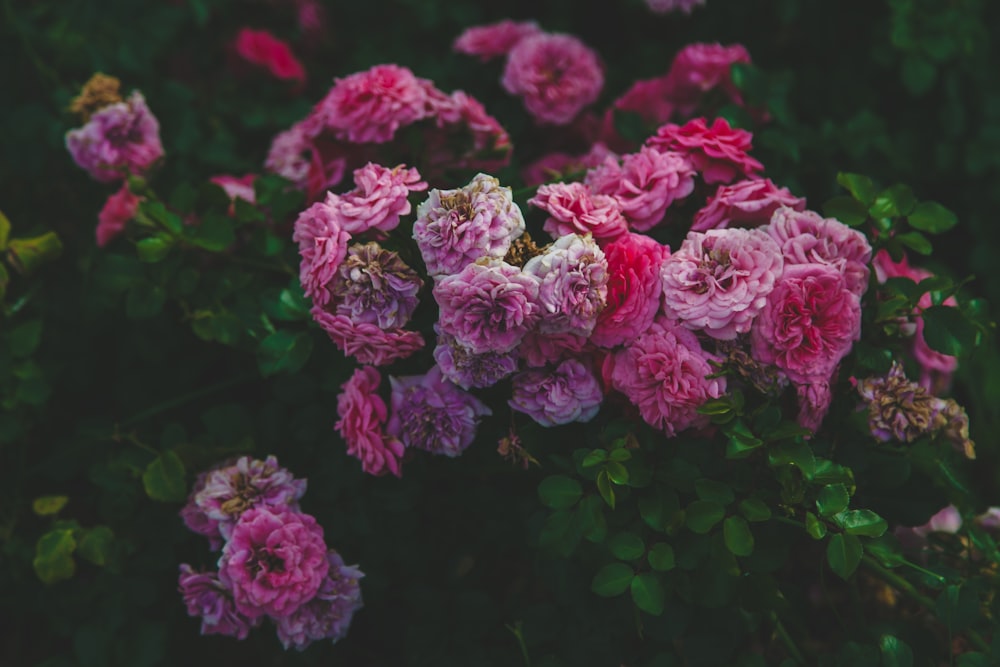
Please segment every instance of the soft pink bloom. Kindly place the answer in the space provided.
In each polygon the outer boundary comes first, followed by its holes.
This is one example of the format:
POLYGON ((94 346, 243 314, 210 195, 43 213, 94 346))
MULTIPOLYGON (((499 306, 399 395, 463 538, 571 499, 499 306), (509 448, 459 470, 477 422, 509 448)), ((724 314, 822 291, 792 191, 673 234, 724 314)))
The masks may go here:
POLYGON ((353 375, 343 386, 337 401, 337 411, 340 418, 333 427, 341 434, 347 444, 347 453, 361 460, 364 472, 375 475, 382 475, 389 472, 398 477, 402 475, 400 461, 404 453, 404 447, 399 440, 384 433, 384 426, 388 417, 386 404, 378 394, 381 377, 377 369, 367 366, 355 370, 353 375))
POLYGON ((211 177, 209 181, 223 189, 231 200, 242 199, 250 204, 254 204, 256 200, 255 196, 254 181, 258 178, 256 174, 251 173, 240 177, 226 174, 222 174, 211 177))
POLYGON ((638 409, 642 419, 655 428, 663 430, 669 438, 692 426, 700 426, 707 423, 707 418, 696 411, 707 399, 722 397, 726 388, 725 377, 707 378, 717 372, 708 361, 719 359, 703 350, 694 334, 665 317, 661 317, 626 347, 621 348, 605 358, 602 373, 606 382, 611 388, 624 394, 638 409))
POLYGON ((217 572, 197 572, 189 564, 180 564, 179 588, 189 616, 201 618, 201 635, 217 634, 243 640, 247 637, 251 628, 259 625, 261 618, 252 619, 245 616, 236 609, 230 590, 220 580, 217 572))
POLYGON ((798 211, 785 207, 776 210, 769 225, 763 228, 780 246, 786 265, 811 263, 828 264, 844 275, 848 289, 860 297, 867 290, 872 249, 864 235, 833 218, 824 218, 812 211, 798 211))
POLYGON ((629 342, 644 332, 652 323, 660 307, 662 284, 659 272, 664 261, 669 255, 669 249, 650 237, 628 232, 605 246, 604 250, 608 265, 609 280, 605 307, 600 314, 590 340, 598 346, 609 348, 629 342))
POLYGON ((219 562, 219 578, 232 592, 237 610, 251 619, 265 615, 278 618, 290 615, 316 595, 329 570, 322 528, 312 516, 292 511, 257 506, 242 514, 222 552, 219 562))
POLYGON ((516 22, 509 19, 505 19, 496 23, 468 28, 457 38, 453 45, 453 50, 467 55, 478 56, 481 61, 486 62, 492 59, 507 54, 519 42, 526 37, 539 34, 543 32, 534 21, 516 22))
MULTIPOLYGON (((629 89, 613 102, 612 108, 621 111, 636 113, 645 121, 653 125, 658 125, 668 122, 675 111, 676 106, 670 95, 671 91, 666 77, 655 78, 636 81, 629 89)), ((611 120, 613 125, 613 112, 609 111, 612 115, 611 120)))
POLYGON ((512 397, 508 402, 511 408, 527 414, 540 425, 548 427, 575 422, 588 422, 598 413, 603 396, 599 382, 589 366, 577 359, 570 358, 563 361, 553 369, 533 369, 515 375, 512 381, 512 397))
POLYGON ((685 198, 693 191, 695 173, 689 160, 679 153, 658 151, 644 146, 639 152, 624 156, 620 165, 617 160, 609 157, 599 166, 588 173, 585 182, 595 193, 612 196, 618 203, 624 216, 635 231, 648 231, 661 222, 667 210, 674 202, 685 198))
POLYGON ((427 93, 422 80, 417 78, 409 69, 387 63, 337 80, 334 87, 320 104, 319 118, 325 126, 333 131, 337 139, 360 143, 370 142, 383 143, 393 140, 396 130, 428 116, 427 93))
POLYGON ((279 79, 296 81, 301 84, 305 82, 306 76, 305 70, 293 53, 289 45, 266 30, 255 30, 245 27, 240 30, 235 39, 234 46, 237 54, 248 63, 265 68, 275 77, 279 79))
POLYGON ((690 14, 694 8, 705 4, 707 0, 645 0, 647 5, 652 12, 662 14, 677 11, 681 11, 686 14, 690 14))
POLYGON ((440 278, 434 287, 433 294, 440 308, 439 324, 442 331, 454 337, 457 342, 476 355, 489 352, 504 353, 515 348, 527 332, 535 326, 540 316, 538 301, 539 282, 518 268, 498 260, 487 263, 468 264, 460 273, 440 278))
POLYGON ((398 225, 400 216, 410 213, 411 206, 407 198, 410 192, 426 190, 427 186, 415 168, 407 169, 403 164, 390 169, 370 162, 363 167, 354 171, 355 189, 342 195, 328 194, 326 204, 332 208, 341 229, 352 235, 357 235, 373 228, 387 233, 398 225))
POLYGON ((807 384, 817 381, 828 381, 840 360, 849 352, 854 341, 860 339, 861 313, 859 297, 849 290, 841 272, 826 264, 785 265, 784 273, 769 297, 766 305, 754 322, 751 332, 752 354, 758 362, 777 365, 796 384, 807 384))
POLYGON ((301 258, 300 267, 300 279, 305 295, 311 298, 316 306, 326 306, 332 297, 328 286, 337 274, 339 268, 347 253, 347 244, 351 236, 338 225, 336 211, 326 203, 317 202, 301 213, 294 225, 293 241, 298 243, 301 258))
POLYGON ((739 334, 748 332, 754 319, 764 306, 782 272, 783 260, 779 246, 763 231, 733 228, 705 232, 690 232, 680 248, 665 261, 661 269, 665 312, 669 316, 680 320, 686 328, 702 331, 715 339, 732 340, 739 334))
POLYGON ((754 178, 764 166, 748 154, 752 147, 752 134, 744 130, 732 128, 724 118, 717 118, 709 128, 704 118, 697 118, 681 126, 670 124, 660 127, 656 135, 647 140, 646 145, 661 151, 675 151, 686 155, 707 184, 720 183, 730 183, 741 177, 754 178))
POLYGON ((790 191, 783 187, 779 188, 770 179, 741 180, 731 185, 720 185, 714 196, 709 199, 704 207, 696 213, 690 231, 703 231, 733 227, 757 227, 768 223, 776 210, 782 207, 788 207, 796 211, 805 211, 806 200, 792 195, 790 191))
POLYGON ((948 505, 936 513, 926 524, 912 528, 913 532, 922 537, 926 537, 929 533, 936 532, 941 532, 954 534, 960 529, 963 523, 961 515, 957 508, 953 505, 948 505))
POLYGON ((427 199, 418 206, 416 220, 413 225, 413 235, 430 275, 453 274, 460 271, 467 265, 480 259, 502 259, 507 253, 513 240, 524 232, 525 226, 523 215, 513 199, 511 189, 500 185, 497 179, 486 174, 479 174, 464 188, 449 190, 432 189, 427 199))
POLYGON ((314 641, 329 640, 334 643, 346 636, 354 613, 363 606, 359 581, 365 575, 355 566, 347 566, 336 551, 330 550, 327 555, 330 570, 315 597, 298 608, 293 614, 276 619, 276 628, 279 639, 286 650, 292 646, 301 651, 314 641))
POLYGON ((540 333, 570 333, 589 337, 606 302, 608 275, 607 261, 602 251, 590 235, 569 234, 559 238, 542 253, 531 258, 522 269, 524 274, 534 277, 538 282, 538 303, 540 316, 537 328, 540 333))
POLYGON ((96 240, 98 247, 103 247, 123 232, 127 223, 133 219, 137 211, 140 200, 138 196, 132 194, 126 183, 116 192, 109 196, 98 215, 98 224, 95 231, 96 235, 96 240))
POLYGON ((572 155, 560 152, 548 153, 526 167, 521 172, 522 179, 527 186, 536 186, 573 176, 586 170, 598 166, 607 156, 618 157, 604 143, 596 142, 587 153, 580 155, 572 155))
POLYGON ((617 200, 609 196, 592 193, 590 189, 580 182, 541 185, 534 197, 528 200, 529 204, 545 210, 550 216, 543 225, 543 229, 554 238, 569 234, 590 234, 596 239, 612 239, 628 231, 627 223, 622 214, 617 200))
POLYGON ((584 107, 596 100, 603 86, 604 80, 602 68, 596 53, 575 37, 569 35, 544 33, 524 38, 510 51, 501 82, 506 91, 522 98, 529 113, 542 123, 561 125, 569 124, 584 107))
POLYGON ((309 138, 301 124, 296 124, 289 129, 276 135, 272 141, 265 163, 266 169, 291 181, 300 189, 304 189, 308 183, 310 172, 312 149, 309 138))
POLYGON ((435 366, 427 374, 418 376, 390 377, 392 392, 390 401, 392 411, 387 427, 387 432, 403 441, 404 446, 450 457, 457 457, 473 442, 481 418, 492 414, 491 410, 474 396, 464 391, 445 379, 439 367, 435 366))
POLYGON ((733 82, 731 72, 733 63, 751 63, 750 56, 745 47, 739 44, 726 46, 716 43, 695 43, 684 47, 675 57, 666 78, 670 98, 677 105, 679 113, 684 117, 689 116, 697 109, 706 94, 716 89, 720 89, 728 100, 738 105, 742 105, 742 98, 740 92, 733 82))
POLYGON ((397 328, 388 330, 384 330, 374 323, 355 323, 347 315, 333 314, 319 307, 314 307, 311 311, 313 318, 327 334, 331 340, 345 355, 354 357, 359 363, 383 366, 411 355, 425 346, 425 341, 419 332, 397 328))
POLYGON ((148 107, 142 94, 136 90, 126 100, 108 105, 95 112, 83 127, 67 133, 65 139, 66 146, 77 165, 86 170, 94 179, 104 182, 112 182, 124 178, 130 174, 143 175, 164 153, 159 134, 159 123, 148 107))

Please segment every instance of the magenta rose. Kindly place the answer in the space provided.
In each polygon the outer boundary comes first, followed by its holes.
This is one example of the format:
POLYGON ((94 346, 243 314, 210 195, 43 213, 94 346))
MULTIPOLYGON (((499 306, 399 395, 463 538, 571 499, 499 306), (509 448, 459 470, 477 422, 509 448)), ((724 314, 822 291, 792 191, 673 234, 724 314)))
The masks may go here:
POLYGON ((353 356, 359 363, 382 366, 407 357, 425 346, 425 341, 419 332, 406 330, 399 328, 384 330, 377 325, 365 322, 354 322, 348 315, 334 314, 315 306, 310 312, 314 319, 327 334, 333 343, 348 356, 353 356))
POLYGON ((416 168, 408 169, 404 165, 388 168, 370 162, 363 167, 354 171, 355 189, 342 195, 330 193, 325 202, 334 212, 335 218, 341 229, 354 236, 372 228, 385 232, 391 231, 398 225, 400 216, 410 213, 411 206, 407 198, 411 191, 421 191, 427 189, 427 183, 422 181, 416 168))
POLYGON ((681 117, 688 117, 697 109, 705 95, 714 90, 720 89, 728 100, 737 105, 742 105, 743 101, 739 90, 732 81, 731 70, 735 63, 751 63, 750 55, 742 45, 723 46, 717 43, 696 43, 687 45, 675 57, 666 78, 670 96, 677 106, 681 117))
POLYGON ((95 233, 98 247, 103 247, 123 232, 127 223, 134 218, 141 198, 132 194, 126 183, 116 192, 109 196, 98 215, 98 223, 95 233))
POLYGON ((712 125, 708 126, 704 118, 697 118, 681 126, 670 124, 660 127, 656 135, 647 140, 646 145, 661 151, 673 151, 685 154, 707 184, 732 182, 738 178, 754 178, 764 166, 748 154, 752 147, 752 134, 744 130, 732 128, 724 118, 716 118, 712 125))
POLYGON ((374 324, 385 330, 392 330, 406 325, 418 305, 418 294, 423 285, 423 281, 416 272, 402 261, 396 252, 385 250, 376 242, 351 245, 327 289, 332 297, 328 310, 338 315, 348 316, 353 324, 374 324))
POLYGON ((481 61, 486 62, 500 56, 506 55, 518 43, 525 38, 542 33, 537 23, 531 21, 517 22, 507 19, 491 24, 471 27, 465 30, 456 40, 453 45, 453 50, 460 53, 479 57, 481 61))
POLYGON ((164 153, 159 134, 159 123, 148 107, 142 94, 136 90, 126 100, 111 104, 96 111, 82 128, 69 131, 64 138, 67 148, 76 163, 98 181, 111 182, 122 179, 131 174, 144 175, 164 153))
POLYGON ((297 81, 300 85, 305 83, 306 73, 302 65, 295 56, 289 45, 266 30, 256 30, 245 27, 239 31, 234 42, 235 52, 246 62, 268 70, 270 74, 279 79, 297 81))
POLYGON ((518 353, 516 349, 505 353, 489 352, 475 354, 457 342, 454 337, 441 331, 439 326, 435 324, 435 330, 438 334, 437 345, 433 354, 435 361, 446 379, 464 389, 489 387, 515 372, 518 366, 518 353))
POLYGON ((402 476, 400 461, 404 453, 404 447, 398 439, 385 435, 384 428, 388 415, 387 405, 378 394, 381 377, 377 369, 369 366, 356 369, 351 377, 343 386, 337 400, 337 411, 340 418, 334 426, 347 444, 347 453, 361 461, 364 472, 374 475, 382 475, 389 472, 398 477, 402 476))
POLYGON ((247 638, 249 631, 260 623, 261 618, 250 618, 242 614, 237 610, 230 591, 220 580, 217 572, 197 572, 189 564, 181 564, 178 582, 181 595, 189 616, 201 618, 201 635, 217 634, 242 640, 247 638))
POLYGON ((355 566, 347 566, 337 552, 331 549, 327 555, 329 571, 315 597, 301 606, 292 614, 275 620, 278 637, 285 649, 293 647, 301 651, 314 641, 327 640, 336 643, 346 635, 355 612, 363 606, 359 581, 365 575, 355 566))
POLYGON ((331 130, 338 140, 360 143, 384 143, 392 140, 398 129, 428 116, 427 93, 422 80, 417 78, 409 69, 392 64, 385 64, 338 79, 326 97, 318 106, 318 121, 331 130))
POLYGON ((299 215, 294 226, 293 241, 299 244, 300 262, 300 279, 305 295, 311 298, 317 307, 327 306, 332 297, 327 287, 334 278, 347 252, 347 244, 351 236, 339 226, 336 213, 327 203, 318 202, 309 207, 299 215))
POLYGON ((581 182, 541 185, 534 197, 528 200, 529 204, 545 210, 550 216, 543 225, 543 229, 555 238, 569 234, 590 234, 597 239, 609 239, 619 236, 628 230, 627 222, 622 215, 618 202, 613 197, 593 193, 581 182))

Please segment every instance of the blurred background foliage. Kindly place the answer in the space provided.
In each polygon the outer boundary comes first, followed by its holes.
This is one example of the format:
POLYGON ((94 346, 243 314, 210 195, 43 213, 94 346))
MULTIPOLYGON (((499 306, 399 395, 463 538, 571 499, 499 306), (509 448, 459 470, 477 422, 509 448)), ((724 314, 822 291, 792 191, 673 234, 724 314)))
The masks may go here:
MULTIPOLYGON (((1000 232, 993 218, 1000 205, 1000 59, 991 40, 1000 33, 1000 4, 986 0, 711 1, 691 14, 654 15, 638 0, 588 5, 575 0, 323 2, 328 32, 321 37, 302 34, 294 2, 239 0, 0 0, 0 127, 0 206, 18 237, 33 237, 55 229, 64 244, 62 259, 31 276, 11 277, 0 358, 5 413, 0 414, 0 665, 68 666, 201 664, 486 665, 554 665, 672 665, 677 650, 689 664, 724 664, 728 643, 754 631, 739 614, 704 608, 697 615, 672 607, 642 628, 628 598, 596 599, 587 558, 555 559, 536 549, 544 515, 534 494, 542 473, 514 474, 492 448, 508 426, 487 421, 476 445, 459 460, 422 460, 409 465, 402 480, 366 477, 334 437, 335 396, 350 370, 333 346, 317 345, 308 365, 294 376, 278 375, 260 382, 252 354, 227 344, 225 325, 197 339, 184 312, 148 307, 165 296, 135 283, 142 274, 136 260, 96 250, 92 238, 97 213, 109 192, 71 163, 62 138, 76 122, 67 110, 70 100, 95 70, 118 76, 126 90, 141 89, 159 121, 168 158, 155 186, 166 193, 217 174, 260 171, 271 137, 303 116, 338 77, 387 61, 402 64, 446 91, 462 88, 480 99, 516 139, 514 168, 531 150, 516 143, 532 126, 518 103, 499 89, 500 65, 454 55, 450 44, 464 28, 507 18, 536 20, 545 30, 574 33, 599 52, 608 69, 602 109, 638 79, 663 75, 677 50, 691 42, 743 43, 755 63, 735 75, 749 102, 769 108, 772 119, 755 134, 755 151, 771 179, 809 197, 813 208, 838 192, 837 171, 865 173, 884 185, 901 182, 956 212, 961 224, 938 243, 933 269, 957 279, 976 275, 970 290, 1000 304, 1000 272, 995 271, 1000 232), (318 516, 330 543, 363 569, 366 606, 341 644, 286 654, 267 631, 240 643, 220 637, 201 638, 175 592, 177 563, 209 564, 203 542, 183 529, 176 502, 154 502, 148 495, 177 499, 176 488, 151 492, 144 472, 164 451, 181 451, 191 472, 237 453, 277 454, 281 463, 310 482, 303 509, 318 516), (268 29, 290 42, 309 73, 304 91, 250 72, 235 73, 229 44, 242 26, 268 29), (39 583, 32 565, 39 536, 56 528, 76 544, 54 568, 71 568, 72 578, 49 585, 39 583), (61 509, 31 507, 33 499, 51 495, 69 498, 61 509)), ((981 506, 1000 505, 1000 356, 991 348, 964 362, 954 392, 969 410, 979 455, 972 486, 981 506)), ((225 299, 250 279, 235 266, 209 287, 225 299)), ((562 429, 540 459, 585 436, 583 429, 562 429)), ((737 108, 723 111, 744 124, 737 108)))

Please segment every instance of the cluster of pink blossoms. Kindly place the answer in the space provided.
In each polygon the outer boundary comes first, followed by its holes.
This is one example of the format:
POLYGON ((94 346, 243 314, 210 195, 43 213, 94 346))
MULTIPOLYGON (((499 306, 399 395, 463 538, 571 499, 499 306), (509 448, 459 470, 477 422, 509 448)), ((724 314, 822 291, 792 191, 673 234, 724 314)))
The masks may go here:
POLYGON ((245 639, 251 628, 259 626, 265 617, 272 619, 283 647, 302 650, 314 641, 327 639, 335 642, 345 636, 353 615, 362 605, 359 582, 364 575, 354 566, 345 565, 340 555, 324 543, 323 530, 311 515, 301 512, 298 501, 306 491, 306 480, 294 477, 271 456, 263 461, 244 457, 200 474, 181 515, 188 528, 207 537, 214 551, 221 551, 216 570, 198 571, 187 564, 180 565, 179 588, 190 616, 201 618, 201 632, 245 639))
POLYGON ((412 127, 419 136, 422 168, 426 173, 434 173, 445 168, 492 169, 504 166, 509 159, 511 146, 508 134, 478 101, 459 90, 449 95, 437 89, 431 81, 417 77, 408 68, 386 63, 336 80, 331 90, 312 110, 308 116, 274 138, 265 165, 268 170, 290 179, 312 198, 339 184, 348 171, 371 161, 380 162, 386 157, 399 153, 396 143, 402 130, 412 127))
POLYGON ((522 98, 526 109, 540 124, 565 125, 573 121, 585 107, 597 100, 604 83, 603 68, 596 53, 574 36, 544 32, 533 22, 517 22, 505 20, 494 24, 468 28, 453 44, 454 51, 479 57, 483 62, 502 55, 507 58, 501 81, 502 86, 508 93, 522 98))

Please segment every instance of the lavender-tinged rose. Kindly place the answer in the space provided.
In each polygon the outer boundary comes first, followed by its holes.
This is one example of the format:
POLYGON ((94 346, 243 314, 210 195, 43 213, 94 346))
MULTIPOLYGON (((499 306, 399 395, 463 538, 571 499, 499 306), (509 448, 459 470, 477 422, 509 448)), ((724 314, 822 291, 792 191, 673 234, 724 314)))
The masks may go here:
POLYGON ((240 613, 236 608, 230 591, 220 580, 217 572, 197 572, 189 564, 181 564, 178 582, 180 591, 189 616, 201 618, 201 635, 217 634, 234 637, 241 640, 247 637, 250 629, 259 624, 260 619, 251 619, 240 613))
POLYGON ((511 408, 529 415, 540 425, 548 427, 575 422, 588 422, 598 413, 603 396, 599 383, 589 366, 577 359, 570 358, 563 361, 554 369, 531 369, 514 376, 512 398, 508 401, 511 408))
POLYGON ((399 258, 398 254, 384 249, 377 243, 371 242, 361 245, 357 244, 349 247, 330 288, 335 305, 335 314, 348 316, 354 324, 374 324, 383 329, 392 329, 402 327, 408 322, 418 304, 418 293, 423 283, 418 274, 399 258))
POLYGON ((314 641, 329 640, 334 643, 346 636, 354 613, 363 606, 359 581, 365 575, 355 566, 347 566, 336 551, 330 550, 327 555, 330 570, 315 597, 301 606, 292 614, 276 620, 277 634, 285 649, 293 647, 301 651, 314 641))

